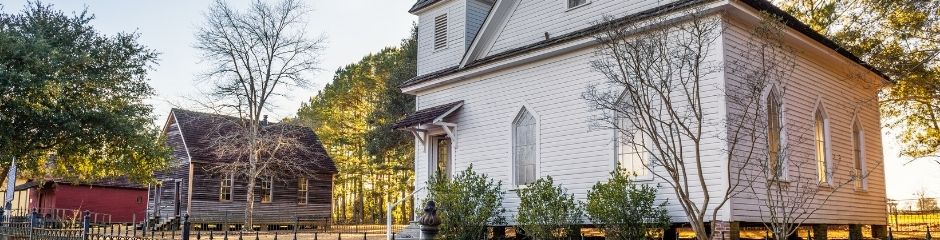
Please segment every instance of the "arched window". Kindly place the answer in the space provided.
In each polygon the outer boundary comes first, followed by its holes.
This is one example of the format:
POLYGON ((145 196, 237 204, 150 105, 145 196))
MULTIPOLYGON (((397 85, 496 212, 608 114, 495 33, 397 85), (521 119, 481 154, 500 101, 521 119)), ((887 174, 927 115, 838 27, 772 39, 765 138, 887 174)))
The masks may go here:
POLYGON ((784 176, 784 162, 781 153, 781 133, 782 129, 781 112, 781 102, 776 91, 771 89, 766 99, 767 109, 767 138, 768 160, 768 167, 769 177, 772 179, 778 179, 784 176))
POLYGON ((829 128, 827 116, 822 106, 819 106, 816 111, 815 116, 815 141, 817 168, 818 166, 818 179, 820 183, 829 183, 831 179, 829 165, 830 167, 829 152, 829 128))
POLYGON ((535 182, 536 178, 536 118, 524 108, 517 114, 512 125, 514 177, 515 185, 526 185, 535 182))
POLYGON ((857 190, 862 190, 865 186, 864 161, 864 151, 863 153, 864 145, 864 134, 860 124, 857 118, 853 122, 852 132, 853 142, 853 154, 854 166, 853 171, 855 182, 855 186, 857 190))

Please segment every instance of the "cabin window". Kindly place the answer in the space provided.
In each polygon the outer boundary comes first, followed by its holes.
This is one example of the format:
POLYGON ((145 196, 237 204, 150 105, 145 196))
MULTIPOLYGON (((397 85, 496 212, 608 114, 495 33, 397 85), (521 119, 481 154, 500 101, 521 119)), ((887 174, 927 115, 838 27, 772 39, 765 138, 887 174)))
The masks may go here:
POLYGON ((432 166, 430 168, 430 172, 431 176, 447 177, 447 178, 451 177, 451 168, 452 150, 451 145, 452 147, 451 139, 446 137, 437 137, 432 141, 433 146, 430 158, 432 166))
POLYGON ((309 186, 308 179, 304 177, 299 177, 298 180, 298 203, 301 204, 307 204, 308 202, 308 196, 309 186))
POLYGON ((437 50, 443 49, 447 47, 447 14, 443 14, 435 17, 434 32, 434 49, 437 50))
POLYGON ((815 152, 818 171, 818 179, 820 183, 830 183, 830 178, 828 149, 829 147, 829 130, 828 121, 825 112, 821 106, 816 110, 815 117, 815 130, 814 139, 816 152, 815 152))
POLYGON ((852 130, 853 144, 853 150, 854 164, 853 173, 855 181, 855 188, 858 190, 863 190, 865 187, 864 164, 864 138, 860 123, 856 118, 853 124, 852 130))
POLYGON ((569 9, 572 8, 578 7, 584 5, 588 3, 588 0, 568 0, 567 3, 569 9))
POLYGON ((261 194, 261 202, 264 203, 268 203, 272 202, 273 198, 273 178, 271 177, 263 177, 260 182, 261 194))
POLYGON ((513 157, 515 181, 515 185, 526 185, 535 182, 536 178, 536 118, 523 107, 514 120, 512 128, 513 140, 513 157))
POLYGON ((775 90, 771 90, 766 100, 767 106, 767 132, 768 165, 768 178, 773 179, 779 179, 784 177, 784 162, 781 153, 781 133, 782 129, 781 112, 781 103, 775 90))
POLYGON ((232 196, 234 179, 234 174, 225 174, 227 175, 223 176, 220 182, 220 191, 219 200, 222 201, 230 201, 232 200, 232 196))

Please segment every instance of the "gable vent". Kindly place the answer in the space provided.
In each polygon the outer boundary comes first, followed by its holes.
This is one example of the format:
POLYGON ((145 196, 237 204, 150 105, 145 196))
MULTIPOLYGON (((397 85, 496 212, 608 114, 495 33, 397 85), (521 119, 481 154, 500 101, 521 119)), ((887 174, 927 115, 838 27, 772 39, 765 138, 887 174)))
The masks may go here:
POLYGON ((434 50, 438 50, 446 48, 447 44, 447 15, 443 14, 435 18, 435 33, 434 50))

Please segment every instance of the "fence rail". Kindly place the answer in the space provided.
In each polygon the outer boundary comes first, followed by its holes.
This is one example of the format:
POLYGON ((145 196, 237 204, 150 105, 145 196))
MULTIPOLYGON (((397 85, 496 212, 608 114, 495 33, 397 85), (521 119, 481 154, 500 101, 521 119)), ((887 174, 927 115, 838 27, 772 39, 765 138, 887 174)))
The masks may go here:
MULTIPOLYGON (((229 220, 190 222, 188 216, 181 217, 179 222, 159 226, 151 224, 145 220, 123 223, 117 223, 95 218, 95 213, 81 212, 77 218, 69 219, 43 214, 38 210, 34 210, 28 214, 18 214, 26 211, 8 211, 0 221, 0 237, 6 239, 88 240, 147 240, 238 239, 339 239, 373 240, 385 238, 386 225, 355 225, 333 224, 327 219, 309 219, 299 218, 285 219, 275 224, 258 224, 245 228, 242 222, 229 220)), ((397 232, 405 227, 402 225, 395 225, 393 229, 397 232)))

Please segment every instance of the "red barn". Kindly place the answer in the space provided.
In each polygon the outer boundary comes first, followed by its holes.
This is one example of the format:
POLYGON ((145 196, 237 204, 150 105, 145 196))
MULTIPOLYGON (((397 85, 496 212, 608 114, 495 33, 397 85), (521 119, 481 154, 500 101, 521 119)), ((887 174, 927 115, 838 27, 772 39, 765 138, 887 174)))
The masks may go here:
POLYGON ((31 181, 16 187, 17 191, 28 189, 28 209, 35 209, 45 216, 66 217, 61 215, 71 214, 76 210, 92 212, 101 217, 96 221, 115 222, 140 222, 146 218, 147 188, 143 186, 120 180, 95 182, 87 184, 79 184, 56 180, 48 180, 44 181, 31 181))

